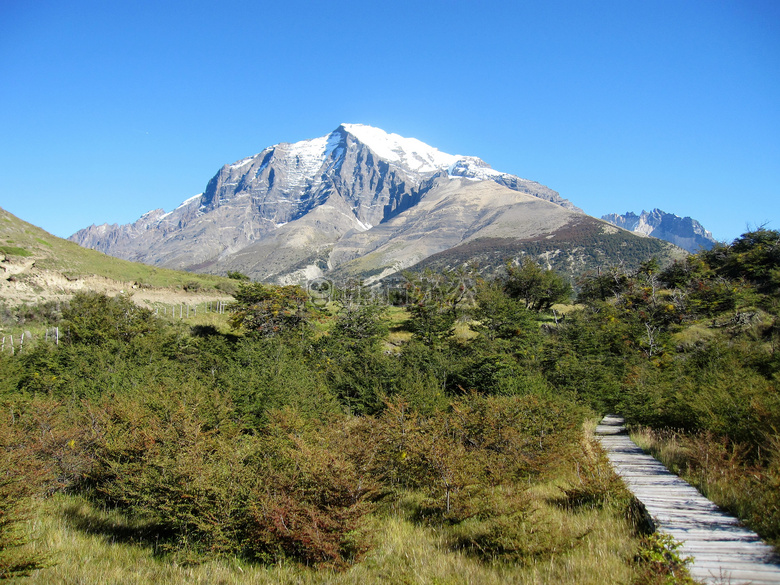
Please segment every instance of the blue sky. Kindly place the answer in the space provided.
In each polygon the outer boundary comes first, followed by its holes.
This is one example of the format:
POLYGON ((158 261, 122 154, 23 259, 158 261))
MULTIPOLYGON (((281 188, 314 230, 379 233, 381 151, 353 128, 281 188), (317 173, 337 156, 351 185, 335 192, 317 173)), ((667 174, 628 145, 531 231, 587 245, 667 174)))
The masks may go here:
POLYGON ((495 168, 546 184, 592 215, 656 208, 700 220, 720 240, 729 241, 759 224, 780 230, 780 2, 751 0, 467 2, 450 1, 338 2, 217 2, 0 0, 0 207, 63 238, 93 223, 128 223, 154 207, 169 210, 201 191, 220 166, 258 152, 268 145, 323 136, 343 122, 368 124, 424 141, 448 153, 479 156, 495 168))

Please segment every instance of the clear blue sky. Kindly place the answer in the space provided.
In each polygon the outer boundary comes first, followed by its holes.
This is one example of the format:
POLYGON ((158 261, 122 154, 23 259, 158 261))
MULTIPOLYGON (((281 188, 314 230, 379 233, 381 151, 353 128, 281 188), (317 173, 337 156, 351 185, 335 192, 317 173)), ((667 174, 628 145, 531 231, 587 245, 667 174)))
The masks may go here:
POLYGON ((93 223, 128 223, 154 207, 169 210, 201 191, 220 166, 258 152, 268 145, 325 135, 343 122, 364 123, 426 142, 447 153, 479 156, 499 170, 542 182, 593 215, 656 208, 698 219, 719 239, 729 241, 757 224, 780 230, 780 2, 752 0, 489 1, 275 2, 0 0, 0 206, 63 238, 93 223))

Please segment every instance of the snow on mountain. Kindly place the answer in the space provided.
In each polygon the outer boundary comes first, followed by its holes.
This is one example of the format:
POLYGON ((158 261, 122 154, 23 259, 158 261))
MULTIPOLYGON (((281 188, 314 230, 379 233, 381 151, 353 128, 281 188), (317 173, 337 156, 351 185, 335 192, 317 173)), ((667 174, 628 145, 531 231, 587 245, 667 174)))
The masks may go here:
MULTIPOLYGON (((254 278, 270 278, 332 266, 330 255, 337 243, 348 234, 372 232, 419 205, 432 192, 459 192, 461 184, 488 182, 487 188, 504 188, 540 199, 575 213, 582 211, 547 186, 495 170, 479 158, 445 153, 416 139, 403 137, 368 125, 344 123, 326 136, 292 143, 277 143, 254 155, 223 165, 208 183, 203 193, 187 200, 171 212, 156 209, 130 225, 92 226, 72 235, 73 241, 115 256, 156 265, 193 270, 217 271, 252 266, 254 278)), ((475 209, 483 208, 483 203, 468 204, 475 209)), ((490 206, 499 205, 500 197, 490 206)))
POLYGON ((342 124, 341 127, 354 136, 383 159, 397 164, 409 171, 420 173, 433 173, 447 170, 448 176, 476 180, 494 180, 505 173, 494 170, 485 162, 477 157, 447 154, 414 138, 406 138, 371 126, 358 124, 342 124))
POLYGON ((442 152, 414 138, 406 138, 371 126, 358 124, 342 124, 341 127, 367 146, 381 158, 389 162, 398 163, 409 170, 420 173, 431 173, 445 169, 454 163, 459 157, 442 152))
POLYGON ((340 137, 333 133, 319 138, 301 141, 289 145, 278 161, 289 169, 295 169, 288 173, 288 188, 302 187, 308 180, 315 180, 317 172, 328 157, 340 144, 340 137))
POLYGON ((486 163, 480 159, 475 157, 459 157, 448 169, 448 173, 450 177, 461 177, 473 180, 496 180, 506 174, 493 169, 486 163))

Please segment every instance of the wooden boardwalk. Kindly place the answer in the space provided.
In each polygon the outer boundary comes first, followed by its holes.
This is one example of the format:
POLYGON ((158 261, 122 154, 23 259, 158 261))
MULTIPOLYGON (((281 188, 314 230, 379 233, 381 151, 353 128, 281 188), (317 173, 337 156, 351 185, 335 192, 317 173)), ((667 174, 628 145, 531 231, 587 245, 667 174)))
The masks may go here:
POLYGON ((645 506, 653 520, 658 531, 669 534, 684 544, 679 550, 682 557, 690 556, 695 560, 689 568, 693 578, 706 583, 717 583, 734 585, 748 583, 759 585, 769 584, 780 585, 780 558, 753 532, 742 526, 736 518, 725 513, 689 484, 670 472, 657 460, 643 452, 626 434, 622 418, 608 415, 596 429, 596 434, 616 471, 634 494, 645 506))

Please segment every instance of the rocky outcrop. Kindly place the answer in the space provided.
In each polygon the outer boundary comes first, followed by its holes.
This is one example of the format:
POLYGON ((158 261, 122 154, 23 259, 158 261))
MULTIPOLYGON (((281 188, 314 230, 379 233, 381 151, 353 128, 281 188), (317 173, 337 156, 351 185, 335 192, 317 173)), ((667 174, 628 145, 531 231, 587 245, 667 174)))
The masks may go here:
POLYGON ((680 217, 656 208, 650 212, 642 211, 639 216, 630 211, 623 215, 613 214, 603 215, 602 219, 626 230, 664 240, 693 253, 697 252, 703 249, 707 250, 712 248, 717 242, 709 232, 697 221, 689 217, 680 217))

